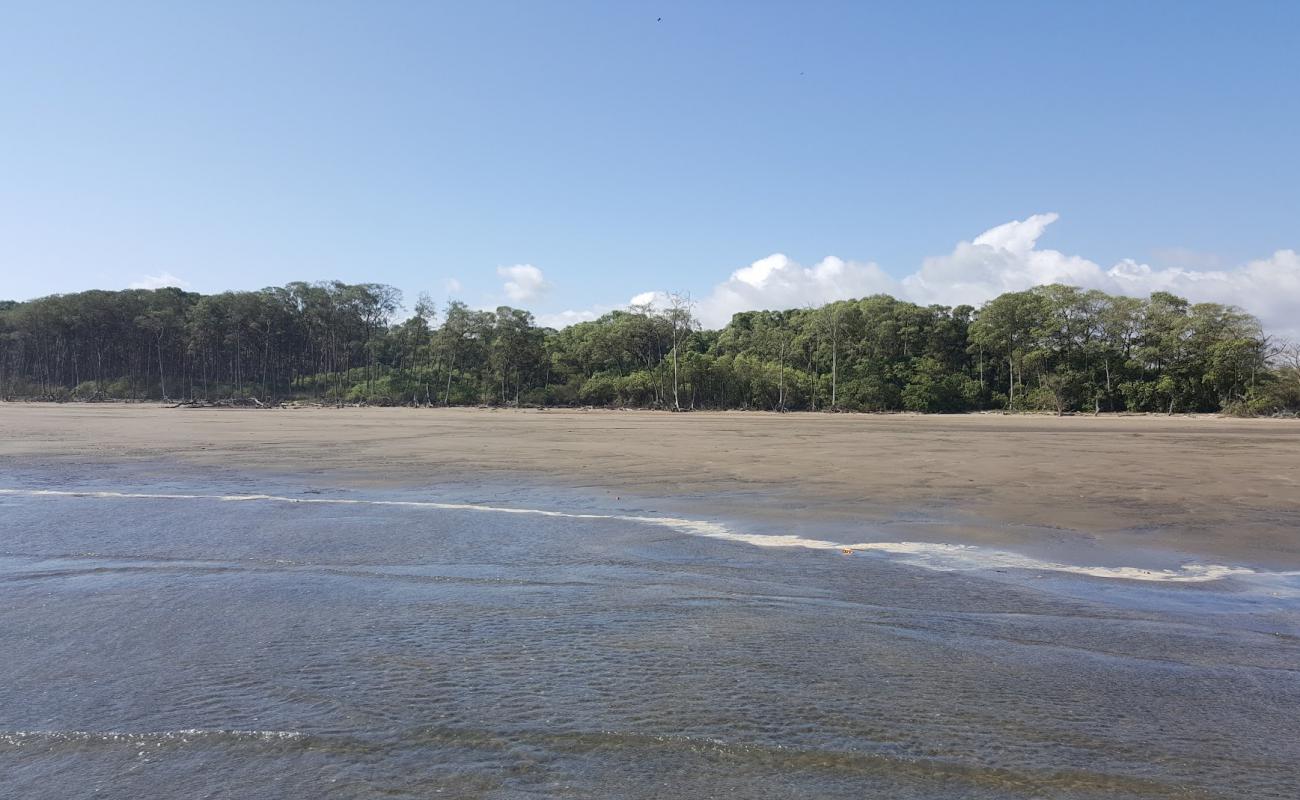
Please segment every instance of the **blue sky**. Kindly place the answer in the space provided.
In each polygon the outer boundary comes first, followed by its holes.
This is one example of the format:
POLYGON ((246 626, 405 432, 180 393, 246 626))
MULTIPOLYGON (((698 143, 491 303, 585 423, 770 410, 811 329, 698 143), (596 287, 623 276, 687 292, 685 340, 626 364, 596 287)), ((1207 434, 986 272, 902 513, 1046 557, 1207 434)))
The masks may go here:
MULTIPOLYGON (((391 282, 413 299, 421 289, 484 306, 514 300, 549 319, 588 316, 650 290, 690 291, 716 317, 747 303, 796 305, 874 288, 938 302, 977 301, 995 289, 1045 275, 1145 291, 1159 283, 1265 307, 1300 278, 1293 251, 1300 246, 1300 47, 1300 3, 674 3, 6 2, 0 5, 0 297, 22 298, 94 287, 121 288, 164 276, 201 292, 329 278, 391 282), (1019 251, 976 240, 985 231, 1016 221, 1034 238, 1019 251), (1222 285, 1195 279, 1206 270, 1223 276, 1222 285), (1099 269, 1072 272, 1079 258, 1099 269)), ((1270 322, 1293 308, 1254 308, 1270 322)))

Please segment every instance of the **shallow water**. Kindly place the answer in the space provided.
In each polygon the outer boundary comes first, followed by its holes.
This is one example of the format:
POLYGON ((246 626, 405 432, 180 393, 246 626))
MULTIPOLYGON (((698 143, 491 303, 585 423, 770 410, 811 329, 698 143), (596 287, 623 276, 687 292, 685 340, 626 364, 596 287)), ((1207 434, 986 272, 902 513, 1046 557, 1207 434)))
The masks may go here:
POLYGON ((0 535, 0 773, 13 797, 570 797, 1300 797, 1300 611, 1294 575, 1229 573, 1204 582, 1175 583, 1080 574, 1042 562, 978 561, 988 554, 963 552, 959 563, 887 551, 841 554, 839 538, 822 539, 829 547, 755 546, 741 522, 696 521, 554 493, 544 509, 535 491, 442 486, 419 492, 342 490, 301 475, 250 482, 212 473, 76 475, 52 468, 1 471, 0 535), (563 516, 432 506, 429 502, 536 508, 563 516), (219 499, 249 493, 293 500, 367 501, 339 503, 219 499))

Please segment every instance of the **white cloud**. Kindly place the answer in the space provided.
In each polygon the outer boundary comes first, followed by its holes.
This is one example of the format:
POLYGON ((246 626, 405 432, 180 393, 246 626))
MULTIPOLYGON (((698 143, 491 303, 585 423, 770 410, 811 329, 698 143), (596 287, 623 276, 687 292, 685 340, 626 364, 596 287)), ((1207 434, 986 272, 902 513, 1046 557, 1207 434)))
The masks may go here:
MULTIPOLYGON (((955 246, 951 253, 925 259, 918 269, 896 280, 874 263, 847 261, 832 255, 807 268, 778 252, 735 270, 697 303, 697 314, 708 327, 724 326, 735 312, 760 309, 787 309, 882 293, 924 304, 981 304, 1002 293, 1050 283, 1062 283, 1133 296, 1146 296, 1155 291, 1168 291, 1196 302, 1217 302, 1235 305, 1259 317, 1267 333, 1300 340, 1300 254, 1295 250, 1279 250, 1271 256, 1234 267, 1218 269, 1195 269, 1211 257, 1201 253, 1192 265, 1155 267, 1127 259, 1106 268, 1084 257, 1039 247, 1039 240, 1059 215, 1049 212, 999 225, 955 246)), ((548 317, 556 327, 597 317, 611 306, 598 306, 586 311, 568 311, 548 317)), ((629 305, 651 303, 662 308, 666 295, 660 290, 633 296, 629 305)))
POLYGON ((596 319, 604 312, 594 309, 584 310, 566 310, 554 313, 538 314, 535 318, 538 325, 558 329, 564 328, 579 323, 596 319))
POLYGON ((584 309, 569 309, 558 312, 537 314, 535 317, 539 325, 558 329, 582 322, 594 320, 615 309, 626 309, 633 306, 650 306, 656 308, 662 308, 666 305, 668 298, 666 293, 657 291, 648 291, 634 295, 626 304, 619 306, 601 304, 584 309))
POLYGON ((549 288, 541 269, 529 264, 498 267, 497 274, 506 279, 503 285, 503 289, 507 297, 513 302, 523 302, 535 299, 546 292, 549 288))
POLYGON ((176 287, 184 289, 190 286, 188 282, 168 272, 163 272, 156 275, 145 275, 129 285, 129 289, 141 289, 152 290, 167 287, 176 287))
POLYGON ((725 325, 735 312, 756 309, 786 309, 810 305, 819 305, 835 300, 886 292, 897 292, 898 284, 876 264, 845 261, 832 255, 810 267, 804 267, 780 253, 756 261, 747 267, 735 270, 727 280, 717 286, 699 302, 698 313, 703 323, 710 327, 725 325))
POLYGON ((1106 272, 1107 283, 1097 287, 1116 293, 1144 295, 1154 291, 1168 291, 1196 302, 1217 302, 1235 305, 1257 316, 1268 333, 1300 340, 1300 255, 1294 249, 1276 251, 1272 256, 1229 269, 1200 271, 1178 268, 1157 269, 1130 261, 1123 261, 1106 272))
POLYGON ((464 285, 455 277, 447 279, 444 283, 444 291, 450 295, 456 294, 462 291, 464 285))
POLYGON ((1267 332, 1292 337, 1300 333, 1300 258, 1294 250, 1281 250, 1266 258, 1228 269, 1200 270, 1177 266, 1158 268, 1126 258, 1107 269, 1085 258, 1038 247, 1037 243, 1047 227, 1058 219, 1056 214, 1041 214, 993 228, 969 242, 959 243, 951 254, 925 260, 920 269, 902 280, 903 296, 916 302, 978 305, 1004 292, 1022 290, 1041 284, 1062 283, 1133 296, 1146 296, 1155 291, 1167 291, 1196 302, 1216 302, 1235 305, 1259 317, 1267 332))
POLYGON ((1013 221, 990 229, 969 242, 960 242, 951 254, 926 259, 919 270, 902 279, 904 296, 917 302, 978 305, 1004 292, 1021 290, 1036 285, 1056 283, 1102 288, 1104 271, 1094 263, 1076 256, 1068 256, 1057 251, 1037 249, 1037 242, 1048 226, 1058 219, 1057 213, 1033 215, 1022 221, 1013 221))

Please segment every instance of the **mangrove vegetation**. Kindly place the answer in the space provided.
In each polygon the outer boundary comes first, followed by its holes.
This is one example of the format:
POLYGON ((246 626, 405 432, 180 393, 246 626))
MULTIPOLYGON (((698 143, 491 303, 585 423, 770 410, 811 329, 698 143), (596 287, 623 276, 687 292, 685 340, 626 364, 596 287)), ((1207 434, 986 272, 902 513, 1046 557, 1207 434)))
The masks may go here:
POLYGON ((439 308, 424 296, 404 315, 399 292, 386 285, 295 282, 282 287, 204 295, 178 289, 89 291, 0 304, 0 398, 53 400, 164 399, 175 401, 254 400, 262 404, 299 398, 330 403, 431 405, 579 405, 646 408, 959 412, 990 409, 1102 412, 1106 411, 1276 413, 1300 407, 1300 352, 1265 336, 1255 318, 1234 307, 1189 301, 1163 292, 1141 300, 1056 284, 1002 295, 981 306, 923 306, 881 295, 809 308, 737 313, 722 330, 702 329, 687 298, 673 295, 659 307, 631 307, 559 330, 539 326, 530 312, 507 306, 482 311, 454 301, 439 308))

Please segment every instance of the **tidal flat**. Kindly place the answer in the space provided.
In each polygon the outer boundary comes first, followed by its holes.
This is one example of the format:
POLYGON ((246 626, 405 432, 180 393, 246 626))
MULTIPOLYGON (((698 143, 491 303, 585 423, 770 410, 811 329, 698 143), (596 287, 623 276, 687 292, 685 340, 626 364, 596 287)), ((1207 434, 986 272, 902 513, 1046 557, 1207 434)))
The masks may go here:
POLYGON ((258 411, 0 404, 0 712, 0 769, 16 797, 862 797, 1295 797, 1300 790, 1300 425, 1288 421, 1191 418, 954 417, 372 409, 258 411))

